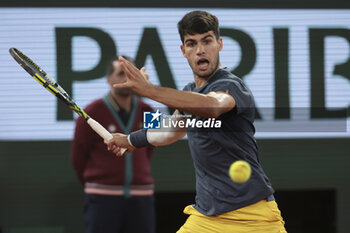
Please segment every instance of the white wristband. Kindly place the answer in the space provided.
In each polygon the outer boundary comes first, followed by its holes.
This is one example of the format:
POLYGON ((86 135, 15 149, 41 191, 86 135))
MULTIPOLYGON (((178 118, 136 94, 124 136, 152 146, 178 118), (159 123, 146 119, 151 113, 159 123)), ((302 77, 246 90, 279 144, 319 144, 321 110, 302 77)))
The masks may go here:
POLYGON ((131 146, 136 147, 131 143, 130 138, 130 133, 127 137, 128 142, 131 146))

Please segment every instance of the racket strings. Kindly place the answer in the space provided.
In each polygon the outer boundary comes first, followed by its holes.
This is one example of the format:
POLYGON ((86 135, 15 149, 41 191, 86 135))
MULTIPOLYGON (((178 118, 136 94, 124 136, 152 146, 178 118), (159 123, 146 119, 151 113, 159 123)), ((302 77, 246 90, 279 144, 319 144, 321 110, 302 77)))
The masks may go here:
POLYGON ((29 58, 20 51, 16 49, 16 52, 22 59, 24 61, 30 65, 37 70, 42 74, 45 74, 42 76, 46 76, 46 72, 42 69, 35 63, 29 58))

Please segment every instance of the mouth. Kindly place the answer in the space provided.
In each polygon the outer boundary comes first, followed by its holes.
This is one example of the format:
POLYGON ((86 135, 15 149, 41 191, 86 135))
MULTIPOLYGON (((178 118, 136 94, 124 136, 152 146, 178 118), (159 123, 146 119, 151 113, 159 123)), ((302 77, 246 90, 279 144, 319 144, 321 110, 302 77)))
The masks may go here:
POLYGON ((208 69, 209 65, 209 60, 206 59, 206 58, 202 58, 197 61, 198 68, 202 71, 204 71, 208 69))

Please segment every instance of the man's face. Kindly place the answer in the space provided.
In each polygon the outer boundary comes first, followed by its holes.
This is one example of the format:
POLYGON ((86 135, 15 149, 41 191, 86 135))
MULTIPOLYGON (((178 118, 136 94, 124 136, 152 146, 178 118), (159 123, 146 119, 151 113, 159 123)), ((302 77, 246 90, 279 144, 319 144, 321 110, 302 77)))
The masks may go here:
POLYGON ((216 39, 215 35, 213 31, 211 31, 201 34, 190 35, 188 34, 184 36, 184 44, 180 46, 184 56, 187 60, 194 74, 195 75, 201 78, 206 78, 210 77, 215 73, 219 66, 219 53, 222 49, 223 45, 222 38, 216 39))
POLYGON ((111 87, 111 91, 116 95, 118 95, 124 97, 130 96, 132 92, 130 89, 126 88, 113 88, 113 84, 117 84, 126 82, 127 81, 127 77, 123 70, 122 69, 120 64, 118 61, 114 61, 113 64, 114 68, 114 72, 106 78, 109 84, 111 87))

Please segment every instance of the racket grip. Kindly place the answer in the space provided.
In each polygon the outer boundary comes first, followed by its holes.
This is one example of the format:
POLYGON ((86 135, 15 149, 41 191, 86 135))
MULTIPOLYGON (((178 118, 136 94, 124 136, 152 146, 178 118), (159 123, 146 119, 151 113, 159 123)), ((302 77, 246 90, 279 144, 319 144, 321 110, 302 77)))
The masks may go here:
MULTIPOLYGON (((107 130, 99 123, 90 117, 87 121, 87 122, 94 131, 100 136, 104 139, 108 141, 112 139, 113 137, 111 133, 107 130)), ((121 153, 124 154, 127 149, 125 148, 121 148, 121 153)))

